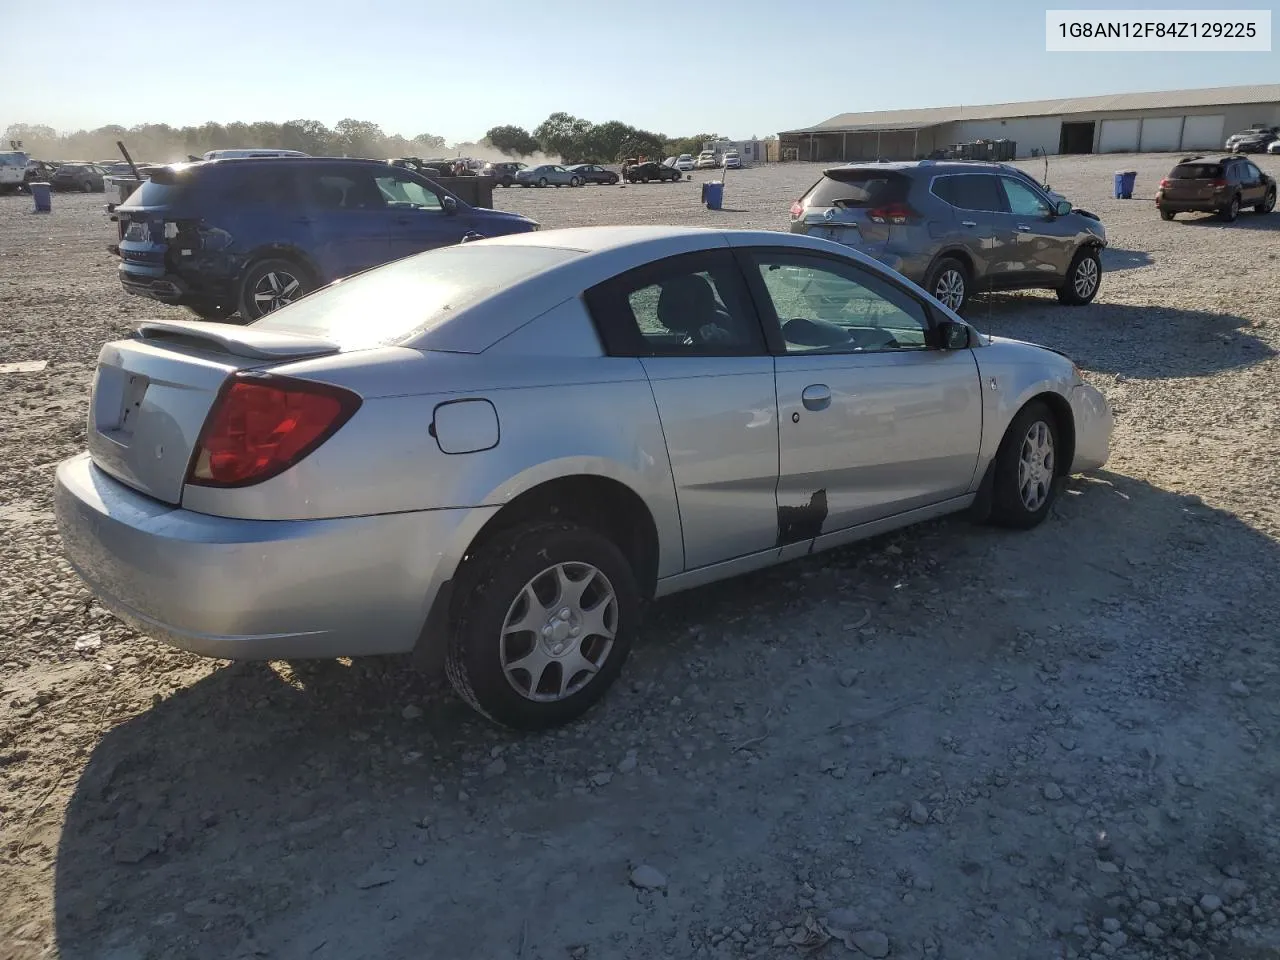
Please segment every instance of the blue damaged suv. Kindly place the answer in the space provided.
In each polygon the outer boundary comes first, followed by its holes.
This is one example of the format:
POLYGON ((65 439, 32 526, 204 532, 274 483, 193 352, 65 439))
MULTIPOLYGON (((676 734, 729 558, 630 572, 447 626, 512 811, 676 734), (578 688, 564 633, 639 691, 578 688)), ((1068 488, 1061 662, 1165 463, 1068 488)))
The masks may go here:
POLYGON ((470 206, 425 176, 380 161, 319 158, 218 159, 150 168, 148 180, 112 211, 119 224, 119 277, 126 292, 164 303, 185 306, 204 319, 223 320, 236 315, 246 324, 333 281, 415 253, 468 240, 537 230, 540 224, 520 215, 470 206))

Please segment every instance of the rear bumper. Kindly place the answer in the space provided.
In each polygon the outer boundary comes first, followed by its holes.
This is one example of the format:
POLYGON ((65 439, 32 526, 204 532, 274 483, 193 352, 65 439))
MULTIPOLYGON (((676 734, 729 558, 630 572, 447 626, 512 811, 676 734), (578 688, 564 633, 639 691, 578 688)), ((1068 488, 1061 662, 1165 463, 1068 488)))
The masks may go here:
POLYGON ((303 521, 246 521, 199 514, 155 501, 112 479, 83 454, 59 464, 55 482, 55 511, 67 558, 104 605, 141 632, 179 648, 210 657, 251 660, 391 654, 413 651, 435 598, 452 573, 470 537, 497 508, 439 510, 390 515, 303 521))
POLYGON ((1180 200, 1160 196, 1156 198, 1157 209, 1175 212, 1216 212, 1225 206, 1229 198, 1223 197, 1221 201, 1213 199, 1187 200, 1180 200))
POLYGON ((174 305, 185 303, 192 299, 189 285, 182 278, 158 268, 153 272, 141 272, 147 268, 123 262, 119 268, 119 277, 122 286, 127 293, 164 303, 174 305))
POLYGON ((1069 399, 1075 424, 1075 449, 1071 472, 1076 473, 1102 468, 1108 461, 1114 422, 1113 414, 1104 395, 1091 385, 1082 384, 1073 388, 1069 399))

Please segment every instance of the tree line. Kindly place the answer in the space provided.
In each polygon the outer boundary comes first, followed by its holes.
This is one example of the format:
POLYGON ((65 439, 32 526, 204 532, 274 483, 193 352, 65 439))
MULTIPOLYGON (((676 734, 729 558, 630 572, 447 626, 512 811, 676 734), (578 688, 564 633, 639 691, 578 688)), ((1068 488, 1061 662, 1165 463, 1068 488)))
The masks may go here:
POLYGON ((445 138, 425 132, 410 138, 385 132, 375 123, 350 118, 341 120, 331 128, 318 121, 204 123, 198 126, 175 127, 165 124, 109 125, 90 130, 60 132, 47 125, 16 123, 7 127, 0 149, 8 149, 8 141, 21 141, 25 151, 42 160, 105 160, 117 157, 116 141, 123 141, 137 162, 176 162, 215 149, 250 147, 298 150, 316 156, 350 156, 383 159, 402 156, 429 158, 461 155, 484 156, 496 153, 517 158, 544 157, 565 162, 613 163, 630 156, 662 157, 699 152, 704 142, 722 139, 715 133, 673 138, 614 120, 596 123, 557 111, 531 131, 515 125, 495 125, 480 142, 447 144, 445 138))

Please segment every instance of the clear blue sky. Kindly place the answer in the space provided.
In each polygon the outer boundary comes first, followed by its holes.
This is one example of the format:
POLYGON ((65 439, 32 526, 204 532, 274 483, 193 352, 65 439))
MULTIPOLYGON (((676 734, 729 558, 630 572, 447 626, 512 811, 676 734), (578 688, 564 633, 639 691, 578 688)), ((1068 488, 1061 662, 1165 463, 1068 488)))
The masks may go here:
POLYGON ((815 123, 841 112, 1280 81, 1280 53, 1124 54, 1052 54, 1044 52, 1045 8, 1266 8, 1272 0, 1182 3, 998 0, 563 0, 472 0, 448 5, 435 0, 193 0, 175 3, 29 2, 5 1, 5 86, 0 95, 0 129, 14 122, 45 123, 60 129, 161 121, 178 127, 207 121, 316 119, 330 126, 345 117, 374 121, 390 134, 436 133, 453 142, 471 141, 501 122, 532 128, 558 109, 597 122, 616 119, 671 136, 713 132, 739 139, 815 123))

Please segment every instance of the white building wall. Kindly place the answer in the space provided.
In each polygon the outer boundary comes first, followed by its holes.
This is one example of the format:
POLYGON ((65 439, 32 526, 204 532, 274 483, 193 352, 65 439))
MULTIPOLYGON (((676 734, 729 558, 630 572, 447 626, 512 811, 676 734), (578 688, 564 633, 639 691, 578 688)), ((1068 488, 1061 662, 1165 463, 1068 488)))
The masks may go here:
POLYGON ((981 139, 1013 139, 1017 146, 1017 157, 1030 157, 1033 148, 1042 153, 1057 153, 1059 148, 1062 117, 1049 117, 1019 118, 1004 120, 983 120, 959 121, 951 125, 954 134, 951 142, 966 142, 981 139))

